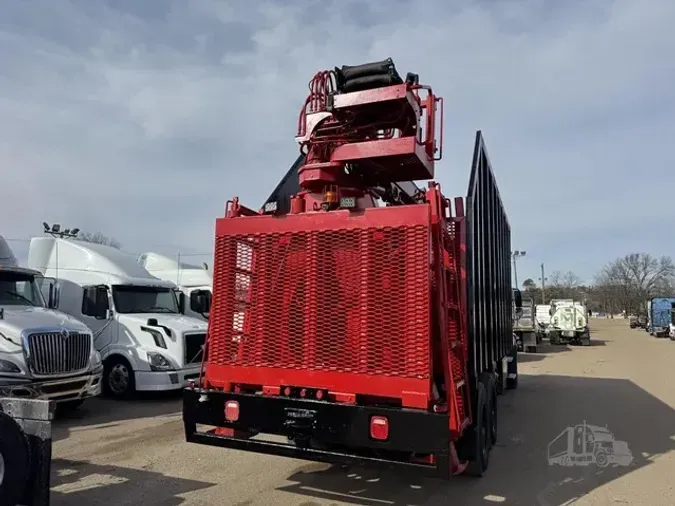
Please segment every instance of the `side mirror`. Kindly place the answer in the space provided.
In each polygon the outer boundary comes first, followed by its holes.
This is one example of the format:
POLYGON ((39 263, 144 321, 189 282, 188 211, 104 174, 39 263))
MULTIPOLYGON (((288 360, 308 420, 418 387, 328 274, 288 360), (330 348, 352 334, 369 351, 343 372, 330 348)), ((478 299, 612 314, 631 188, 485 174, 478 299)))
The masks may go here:
POLYGON ((107 319, 109 310, 108 293, 107 287, 103 286, 95 287, 96 293, 96 313, 94 316, 98 319, 107 319))
POLYGON ((177 294, 178 298, 179 312, 181 314, 185 314, 185 294, 181 291, 180 290, 177 294))
POLYGON ((60 295, 60 287, 56 281, 49 283, 49 291, 48 302, 47 304, 49 309, 58 309, 59 305, 60 295))
POLYGON ((522 309, 522 295, 521 291, 517 289, 513 289, 513 297, 516 310, 518 310, 522 309))
POLYGON ((211 291, 207 290, 194 290, 190 295, 190 309, 196 313, 204 314, 209 313, 211 304, 212 296, 211 291))

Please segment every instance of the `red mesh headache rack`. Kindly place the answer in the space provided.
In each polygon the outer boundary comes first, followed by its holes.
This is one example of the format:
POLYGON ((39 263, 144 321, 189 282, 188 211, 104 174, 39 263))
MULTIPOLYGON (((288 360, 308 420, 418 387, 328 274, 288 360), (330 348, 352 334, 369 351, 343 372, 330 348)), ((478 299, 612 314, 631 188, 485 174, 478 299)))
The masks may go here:
POLYGON ((219 219, 217 223, 213 302, 210 325, 209 362, 205 377, 212 386, 225 387, 231 383, 264 386, 304 385, 329 391, 401 399, 404 405, 427 408, 430 391, 430 284, 429 255, 430 213, 427 205, 367 209, 358 215, 346 211, 289 215, 282 219, 266 216, 219 219))

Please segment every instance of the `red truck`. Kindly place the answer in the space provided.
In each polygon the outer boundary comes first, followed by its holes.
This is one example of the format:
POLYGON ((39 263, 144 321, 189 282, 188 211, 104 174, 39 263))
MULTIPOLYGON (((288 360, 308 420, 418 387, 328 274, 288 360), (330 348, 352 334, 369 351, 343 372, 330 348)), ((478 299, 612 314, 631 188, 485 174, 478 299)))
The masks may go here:
POLYGON ((520 298, 511 291, 510 229, 480 131, 476 135, 472 171, 467 196, 448 200, 434 181, 422 190, 411 181, 431 180, 442 153, 442 100, 412 72, 403 79, 391 60, 318 72, 310 83, 310 91, 299 117, 297 138, 302 154, 259 212, 243 206, 237 198, 227 202, 225 217, 217 219, 212 301, 202 377, 184 391, 183 416, 187 442, 331 463, 398 466, 445 478, 467 471, 480 476, 487 470, 490 451, 498 439, 497 398, 505 389, 517 387, 517 351, 512 331, 512 313, 520 298), (284 443, 253 437, 266 434, 285 437, 284 443))

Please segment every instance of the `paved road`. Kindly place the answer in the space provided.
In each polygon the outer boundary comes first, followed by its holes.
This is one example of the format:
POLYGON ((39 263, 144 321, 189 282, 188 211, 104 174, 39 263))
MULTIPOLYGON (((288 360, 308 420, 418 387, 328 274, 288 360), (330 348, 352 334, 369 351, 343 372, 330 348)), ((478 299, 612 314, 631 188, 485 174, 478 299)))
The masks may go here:
POLYGON ((129 402, 93 401, 74 417, 56 422, 52 505, 197 505, 268 506, 274 504, 296 506, 333 505, 474 505, 507 504, 548 506, 564 504, 597 505, 624 504, 658 506, 675 504, 673 486, 675 422, 675 342, 650 337, 644 331, 628 329, 626 320, 594 320, 594 346, 589 348, 545 347, 543 354, 522 355, 520 388, 500 399, 500 442, 492 453, 489 474, 482 479, 458 477, 450 482, 411 478, 404 475, 355 469, 345 470, 325 465, 188 444, 183 441, 179 399, 175 397, 129 402), (547 447, 566 427, 584 423, 607 427, 618 440, 626 441, 635 458, 629 467, 560 467, 548 465, 547 447))

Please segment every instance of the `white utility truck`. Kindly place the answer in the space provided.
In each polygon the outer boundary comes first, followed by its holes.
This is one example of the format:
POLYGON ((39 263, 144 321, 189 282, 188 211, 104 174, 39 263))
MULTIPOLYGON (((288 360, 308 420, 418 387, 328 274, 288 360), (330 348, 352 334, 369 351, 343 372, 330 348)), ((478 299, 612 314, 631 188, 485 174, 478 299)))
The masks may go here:
POLYGON ((174 258, 152 252, 141 254, 138 261, 148 272, 157 278, 175 283, 188 299, 184 309, 186 315, 201 318, 208 320, 209 312, 198 312, 204 308, 210 308, 212 292, 212 277, 207 268, 180 262, 174 258))
POLYGON ((588 316, 585 304, 568 299, 551 300, 551 321, 549 326, 546 331, 550 339, 550 344, 562 344, 568 342, 577 343, 586 346, 590 346, 590 331, 588 323, 588 316))
POLYGON ((520 351, 537 353, 538 349, 538 345, 540 341, 539 335, 537 331, 534 314, 534 301, 530 298, 522 298, 522 308, 514 320, 513 331, 518 339, 518 347, 520 351))
POLYGON ((0 396, 56 401, 61 409, 73 409, 79 407, 86 399, 101 394, 101 378, 103 369, 100 354, 95 350, 92 331, 81 321, 58 310, 59 300, 59 288, 54 280, 47 279, 38 271, 21 267, 5 240, 0 236, 0 396), (48 292, 47 301, 43 295, 43 290, 48 292))
POLYGON ((181 389, 191 380, 198 378, 205 342, 207 326, 205 320, 182 315, 185 298, 174 283, 161 280, 151 275, 138 263, 136 258, 112 247, 70 239, 44 237, 31 239, 28 266, 58 280, 61 287, 61 309, 89 325, 94 331, 96 349, 100 351, 104 366, 103 391, 115 397, 124 397, 136 391, 164 391, 181 389))

